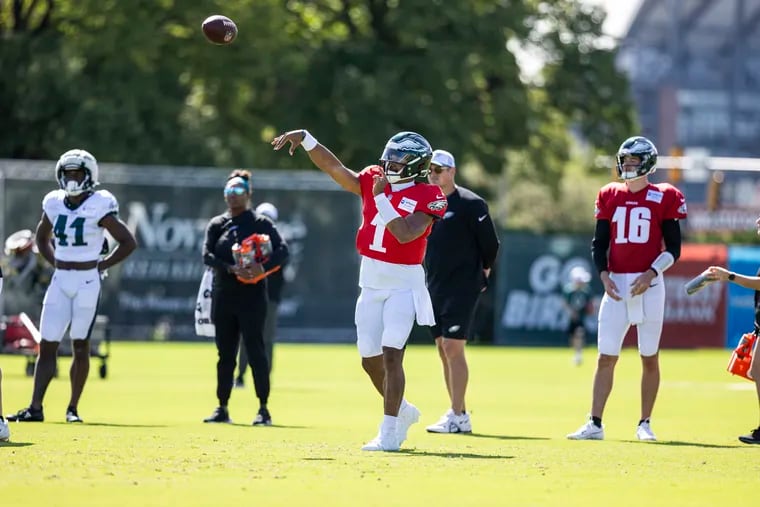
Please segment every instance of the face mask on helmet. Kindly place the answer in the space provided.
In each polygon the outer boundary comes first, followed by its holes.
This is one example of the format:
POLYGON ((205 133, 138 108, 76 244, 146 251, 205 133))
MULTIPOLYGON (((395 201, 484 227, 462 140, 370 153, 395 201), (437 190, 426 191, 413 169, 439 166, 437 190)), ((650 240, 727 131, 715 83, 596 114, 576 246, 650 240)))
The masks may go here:
POLYGON ((402 132, 395 135, 387 142, 380 159, 387 178, 391 184, 412 181, 416 178, 426 176, 432 155, 432 148, 424 137, 414 132, 402 132))
POLYGON ((627 139, 622 143, 616 155, 618 176, 622 179, 628 181, 640 178, 646 176, 655 172, 658 153, 654 144, 646 138, 638 136, 627 139), (632 168, 630 163, 625 162, 626 157, 637 157, 640 162, 632 168))
POLYGON ((77 196, 90 191, 98 184, 98 167, 96 159, 87 151, 78 149, 68 151, 61 156, 56 165, 56 178, 61 189, 65 191, 68 196, 77 196), (70 170, 83 170, 85 174, 84 178, 80 182, 65 178, 65 173, 70 170))

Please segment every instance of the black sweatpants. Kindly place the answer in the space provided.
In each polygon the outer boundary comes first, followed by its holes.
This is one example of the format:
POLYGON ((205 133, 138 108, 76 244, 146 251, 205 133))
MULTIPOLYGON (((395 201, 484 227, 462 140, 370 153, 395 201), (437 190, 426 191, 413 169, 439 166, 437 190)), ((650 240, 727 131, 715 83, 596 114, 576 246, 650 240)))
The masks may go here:
POLYGON ((217 373, 217 397, 221 406, 227 406, 233 385, 240 335, 248 353, 248 361, 253 373, 256 394, 261 404, 265 405, 268 401, 270 390, 269 363, 266 354, 263 335, 267 310, 267 300, 266 285, 262 283, 253 285, 238 285, 234 287, 215 288, 212 297, 212 318, 216 330, 215 339, 218 352, 217 373))

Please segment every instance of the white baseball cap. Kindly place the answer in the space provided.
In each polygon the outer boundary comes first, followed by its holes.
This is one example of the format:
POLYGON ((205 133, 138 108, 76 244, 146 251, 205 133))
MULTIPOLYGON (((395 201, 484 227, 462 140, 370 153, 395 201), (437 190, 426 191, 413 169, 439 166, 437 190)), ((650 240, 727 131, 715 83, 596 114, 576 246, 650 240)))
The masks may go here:
POLYGON ((582 266, 577 266, 572 268, 569 275, 571 281, 577 283, 587 283, 590 281, 591 277, 590 273, 582 266))
POLYGON ((453 156, 450 152, 443 150, 438 149, 433 152, 431 164, 435 164, 444 167, 456 167, 455 160, 453 156))
POLYGON ((263 215, 269 218, 273 221, 278 221, 278 211, 276 207, 272 204, 268 202, 263 202, 256 207, 255 212, 259 214, 263 215))

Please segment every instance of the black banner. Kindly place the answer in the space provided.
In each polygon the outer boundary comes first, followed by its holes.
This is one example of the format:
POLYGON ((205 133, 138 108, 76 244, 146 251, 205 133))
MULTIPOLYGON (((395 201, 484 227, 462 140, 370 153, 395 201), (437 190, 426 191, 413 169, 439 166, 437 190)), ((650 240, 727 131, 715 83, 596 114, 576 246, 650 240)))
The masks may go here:
MULTIPOLYGON (((113 193, 118 199, 122 219, 136 235, 140 248, 122 264, 111 270, 103 286, 100 313, 109 316, 113 337, 135 339, 195 339, 193 316, 196 295, 203 271, 201 250, 208 219, 225 211, 222 191, 228 171, 218 169, 120 166, 103 164, 101 168, 101 187, 113 193)), ((354 341, 353 312, 357 294, 358 258, 354 246, 355 233, 360 219, 358 198, 335 185, 326 175, 312 171, 253 171, 253 205, 266 201, 273 203, 279 210, 278 229, 289 244, 291 257, 285 272, 286 283, 280 308, 280 332, 277 339, 303 341, 354 341)), ((2 190, 3 238, 17 229, 34 228, 40 217, 42 196, 57 187, 53 173, 53 163, 44 163, 0 160, 0 170, 4 176, 2 190)))

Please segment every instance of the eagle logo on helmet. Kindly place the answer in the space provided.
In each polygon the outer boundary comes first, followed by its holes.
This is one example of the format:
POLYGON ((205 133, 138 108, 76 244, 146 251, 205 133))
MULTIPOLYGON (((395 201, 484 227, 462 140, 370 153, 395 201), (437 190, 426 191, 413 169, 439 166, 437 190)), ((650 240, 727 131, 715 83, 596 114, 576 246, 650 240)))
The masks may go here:
POLYGON ((433 151, 429 142, 421 135, 414 132, 404 131, 396 134, 390 138, 386 144, 380 159, 381 164, 390 183, 400 183, 410 181, 427 175, 433 151))
POLYGON ((55 169, 56 179, 61 189, 65 191, 68 196, 76 196, 91 191, 98 183, 98 165, 94 156, 86 150, 80 149, 73 149, 62 154, 57 163, 55 169), (67 170, 84 170, 85 176, 81 182, 66 179, 65 174, 67 170))
POLYGON ((657 149, 653 142, 646 138, 641 136, 635 136, 627 139, 621 144, 616 155, 618 176, 624 180, 631 180, 640 178, 646 176, 655 172, 658 154, 657 149), (639 158, 640 162, 634 171, 624 169, 624 160, 626 156, 633 156, 639 158))

